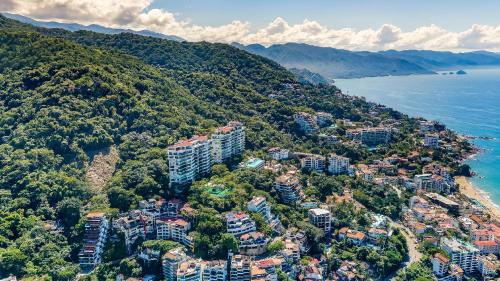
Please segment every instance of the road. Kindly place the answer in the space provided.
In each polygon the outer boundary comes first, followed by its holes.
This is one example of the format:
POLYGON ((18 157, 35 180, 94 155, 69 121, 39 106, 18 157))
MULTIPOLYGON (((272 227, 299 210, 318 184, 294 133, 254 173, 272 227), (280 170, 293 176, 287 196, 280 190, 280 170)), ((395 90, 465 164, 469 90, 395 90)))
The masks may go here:
MULTIPOLYGON (((422 255, 423 254, 418 251, 418 244, 417 244, 415 235, 405 226, 397 222, 395 222, 391 220, 391 226, 399 229, 403 235, 406 239, 408 248, 408 259, 405 263, 405 267, 411 264, 411 263, 418 262, 422 259, 422 255)), ((392 281, 396 275, 396 271, 385 278, 384 277, 384 281, 392 281)))

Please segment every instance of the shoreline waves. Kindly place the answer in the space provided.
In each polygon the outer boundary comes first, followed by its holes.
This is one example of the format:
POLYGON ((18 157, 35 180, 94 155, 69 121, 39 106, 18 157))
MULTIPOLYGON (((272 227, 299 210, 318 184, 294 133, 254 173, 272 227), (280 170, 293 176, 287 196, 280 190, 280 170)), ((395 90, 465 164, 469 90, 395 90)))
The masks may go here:
POLYGON ((487 193, 486 193, 472 183, 469 178, 462 176, 454 178, 459 185, 459 192, 468 198, 477 200, 481 204, 488 210, 490 214, 496 218, 497 220, 500 219, 500 206, 496 205, 490 198, 487 193))

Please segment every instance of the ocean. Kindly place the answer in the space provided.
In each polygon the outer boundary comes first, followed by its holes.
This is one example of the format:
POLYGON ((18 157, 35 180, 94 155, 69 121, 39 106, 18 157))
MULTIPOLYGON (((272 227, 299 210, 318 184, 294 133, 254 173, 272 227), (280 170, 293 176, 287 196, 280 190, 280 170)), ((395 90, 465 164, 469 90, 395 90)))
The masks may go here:
POLYGON ((465 135, 476 137, 487 137, 493 139, 476 139, 471 141, 483 151, 467 162, 478 175, 471 180, 476 187, 485 193, 495 204, 500 205, 500 69, 488 69, 465 69, 467 75, 423 75, 380 77, 353 79, 338 79, 334 83, 347 94, 364 97, 369 101, 380 103, 412 116, 420 116, 430 120, 437 120, 447 125, 447 127, 465 135))

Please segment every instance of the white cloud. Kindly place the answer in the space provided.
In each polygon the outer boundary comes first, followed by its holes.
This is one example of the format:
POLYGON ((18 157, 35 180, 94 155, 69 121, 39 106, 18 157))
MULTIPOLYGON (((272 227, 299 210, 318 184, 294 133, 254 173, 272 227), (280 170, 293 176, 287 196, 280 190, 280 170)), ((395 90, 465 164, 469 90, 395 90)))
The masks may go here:
POLYGON ((245 44, 256 43, 267 45, 290 42, 296 42, 354 50, 413 49, 452 50, 471 50, 482 49, 500 51, 500 26, 474 25, 462 32, 452 32, 435 25, 423 26, 411 31, 404 31, 400 28, 390 24, 386 24, 377 29, 356 30, 351 28, 333 29, 313 20, 305 19, 302 23, 292 24, 279 17, 264 27, 253 32, 250 28, 250 23, 236 20, 222 26, 203 26, 194 24, 188 20, 181 20, 173 13, 163 9, 150 9, 153 0, 21 0, 1 0, 0 10, 20 14, 41 20, 51 20, 63 22, 76 22, 84 24, 100 24, 105 26, 138 29, 147 29, 165 34, 178 35, 190 41, 232 42, 237 41, 245 44))

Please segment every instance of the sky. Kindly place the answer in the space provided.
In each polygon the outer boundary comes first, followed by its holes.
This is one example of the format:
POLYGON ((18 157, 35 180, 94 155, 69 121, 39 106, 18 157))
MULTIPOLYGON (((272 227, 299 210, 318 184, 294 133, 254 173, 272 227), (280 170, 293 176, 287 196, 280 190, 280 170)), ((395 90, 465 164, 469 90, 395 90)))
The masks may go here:
POLYGON ((267 45, 295 42, 353 50, 422 49, 460 51, 485 50, 500 51, 500 0, 432 0, 421 0, 417 1, 395 0, 0 0, 0 11, 21 14, 35 19, 86 24, 99 24, 110 27, 146 29, 166 34, 179 36, 189 41, 203 41, 230 43, 235 42, 246 44, 257 43, 267 45))

